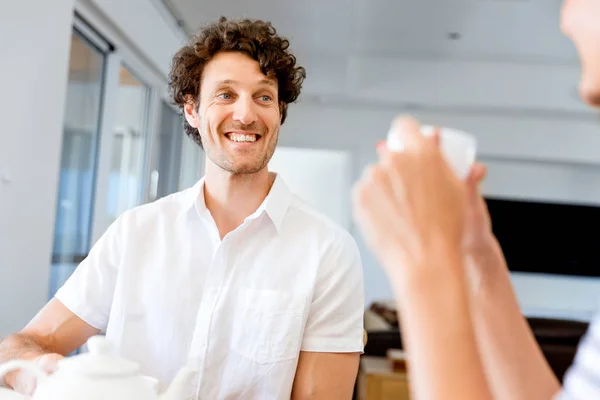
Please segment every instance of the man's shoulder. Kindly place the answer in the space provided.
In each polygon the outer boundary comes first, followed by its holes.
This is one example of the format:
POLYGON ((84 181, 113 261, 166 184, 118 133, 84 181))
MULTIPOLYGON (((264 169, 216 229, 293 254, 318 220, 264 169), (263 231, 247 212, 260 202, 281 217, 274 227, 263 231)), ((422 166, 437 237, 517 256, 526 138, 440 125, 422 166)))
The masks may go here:
POLYGON ((192 192, 193 188, 189 188, 166 196, 152 202, 137 206, 129 209, 122 213, 118 220, 121 224, 131 228, 136 227, 145 226, 148 224, 169 224, 176 221, 186 209, 191 207, 193 203, 193 196, 192 192))
POLYGON ((310 235, 314 235, 325 242, 331 245, 356 246, 355 240, 348 230, 332 218, 306 202, 298 196, 294 195, 290 203, 289 216, 294 227, 304 230, 310 235))

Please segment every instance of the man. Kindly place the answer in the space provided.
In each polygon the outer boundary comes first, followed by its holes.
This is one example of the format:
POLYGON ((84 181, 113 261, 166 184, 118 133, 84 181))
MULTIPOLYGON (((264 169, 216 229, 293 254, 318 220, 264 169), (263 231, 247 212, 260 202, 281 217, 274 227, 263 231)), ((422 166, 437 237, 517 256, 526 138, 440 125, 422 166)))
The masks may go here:
MULTIPOLYGON (((58 293, 21 333, 7 338, 0 347, 0 361, 12 358, 36 359, 47 364, 81 346, 91 336, 106 330, 106 336, 115 343, 120 354, 139 363, 143 373, 157 378, 165 386, 184 363, 199 371, 191 389, 192 398, 213 399, 233 398, 262 399, 351 399, 363 343, 363 279, 358 248, 350 235, 292 195, 280 177, 268 171, 267 165, 276 148, 280 126, 286 118, 288 104, 297 100, 305 74, 288 49, 288 41, 278 36, 269 22, 221 19, 207 27, 174 57, 170 79, 171 94, 185 115, 186 133, 204 148, 207 157, 205 177, 192 188, 157 201, 125 212, 108 230, 58 293)), ((22 373, 8 377, 7 384, 25 392, 22 373)))
MULTIPOLYGON (((405 152, 392 154, 382 145, 379 149, 380 162, 369 171, 355 189, 355 215, 361 225, 366 239, 383 264, 394 288, 411 370, 411 389, 416 399, 511 399, 600 399, 600 315, 596 318, 581 345, 573 365, 567 374, 562 388, 547 363, 521 312, 511 285, 509 272, 501 250, 492 233, 489 215, 477 186, 486 173, 482 165, 475 166, 466 184, 457 180, 442 157, 435 136, 426 138, 419 134, 419 123, 411 118, 398 118, 394 123, 405 144, 405 152)), ((562 15, 562 29, 574 42, 582 60, 581 95, 590 105, 600 105, 600 0, 571 0, 564 3, 562 15)))

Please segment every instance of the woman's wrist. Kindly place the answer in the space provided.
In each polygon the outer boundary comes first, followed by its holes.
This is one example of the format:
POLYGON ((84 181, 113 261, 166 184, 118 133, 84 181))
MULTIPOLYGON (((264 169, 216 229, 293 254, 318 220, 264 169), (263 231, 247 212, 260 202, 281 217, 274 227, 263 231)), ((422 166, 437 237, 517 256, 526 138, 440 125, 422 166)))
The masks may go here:
POLYGON ((475 299, 484 292, 488 292, 493 289, 490 286, 502 281, 501 277, 508 274, 506 262, 500 245, 494 236, 493 236, 486 241, 485 246, 478 246, 477 248, 465 249, 464 258, 464 264, 471 295, 475 299))
POLYGON ((435 242, 431 241, 418 251, 410 254, 399 247, 396 252, 389 252, 382 261, 394 290, 398 296, 405 297, 405 293, 414 289, 439 285, 452 278, 458 276, 464 279, 463 257, 462 251, 458 245, 442 241, 435 242))

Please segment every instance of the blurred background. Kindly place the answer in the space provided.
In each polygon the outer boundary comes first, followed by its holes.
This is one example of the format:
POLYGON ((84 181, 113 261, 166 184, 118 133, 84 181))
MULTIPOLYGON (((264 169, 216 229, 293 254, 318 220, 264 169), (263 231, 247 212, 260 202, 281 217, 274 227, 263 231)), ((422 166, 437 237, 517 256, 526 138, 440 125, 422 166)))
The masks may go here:
POLYGON ((181 117, 168 100, 166 82, 172 56, 198 27, 220 16, 257 18, 271 21, 281 35, 288 36, 299 63, 307 68, 307 78, 298 104, 291 105, 271 167, 283 175, 291 189, 356 235, 363 257, 367 305, 392 298, 385 276, 355 230, 350 215, 350 189, 364 167, 375 160, 374 143, 384 138, 394 114, 411 113, 426 123, 454 127, 474 134, 478 141, 478 158, 490 168, 482 190, 489 201, 496 232, 505 249, 520 302, 525 315, 587 321, 596 309, 600 287, 600 257, 593 244, 600 243, 600 118, 577 98, 579 66, 575 49, 559 30, 560 0, 306 0, 302 2, 275 0, 222 1, 190 0, 31 0, 0 2, 0 336, 20 329, 46 302, 74 270, 109 224, 123 211, 193 185, 203 174, 204 153, 183 134, 181 117))

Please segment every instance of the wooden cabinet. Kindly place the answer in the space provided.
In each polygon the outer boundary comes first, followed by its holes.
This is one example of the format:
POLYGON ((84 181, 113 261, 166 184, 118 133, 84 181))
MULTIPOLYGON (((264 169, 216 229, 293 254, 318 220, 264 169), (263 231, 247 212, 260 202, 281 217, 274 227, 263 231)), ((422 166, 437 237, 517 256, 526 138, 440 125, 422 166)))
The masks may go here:
POLYGON ((406 373, 395 372, 391 369, 386 358, 380 357, 362 356, 361 361, 358 382, 358 400, 410 400, 408 379, 406 373))

